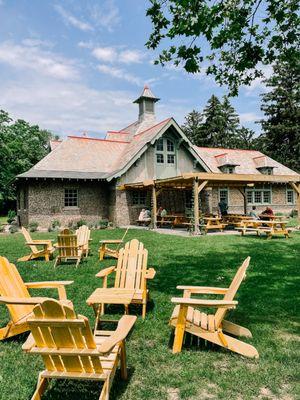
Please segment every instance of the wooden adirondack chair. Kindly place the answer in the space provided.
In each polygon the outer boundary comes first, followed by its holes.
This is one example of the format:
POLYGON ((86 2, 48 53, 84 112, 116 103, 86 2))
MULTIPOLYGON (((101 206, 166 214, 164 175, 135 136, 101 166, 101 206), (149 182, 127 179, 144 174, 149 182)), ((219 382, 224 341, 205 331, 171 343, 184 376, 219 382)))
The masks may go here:
POLYGON ((225 320, 224 318, 228 310, 235 308, 238 302, 233 300, 239 287, 245 276, 250 260, 249 256, 238 270, 229 288, 202 287, 192 286, 177 286, 178 289, 184 290, 184 298, 172 298, 171 301, 176 304, 170 320, 170 325, 175 327, 175 334, 173 348, 173 354, 181 351, 185 331, 201 338, 221 346, 244 356, 258 358, 259 356, 257 351, 254 347, 231 336, 224 334, 224 332, 237 336, 252 337, 251 332, 245 328, 225 320), (223 300, 204 300, 195 298, 191 298, 191 294, 224 294, 223 300), (207 314, 196 309, 195 307, 213 308, 217 308, 216 314, 207 314))
MULTIPOLYGON (((102 270, 95 276, 103 279, 103 288, 111 289, 107 287, 107 278, 109 274, 116 272, 114 287, 114 293, 116 288, 123 289, 132 289, 134 292, 132 303, 142 304, 142 317, 145 318, 146 312, 146 307, 149 294, 147 287, 147 280, 154 278, 156 271, 152 268, 147 269, 148 250, 144 248, 143 243, 138 241, 136 238, 125 244, 125 248, 120 248, 118 261, 116 267, 109 267, 102 270)), ((104 314, 104 303, 102 306, 101 314, 104 314)))
POLYGON ((78 242, 78 237, 76 233, 71 233, 69 229, 64 229, 58 236, 58 242, 56 247, 59 253, 55 261, 54 267, 56 267, 58 263, 60 263, 63 261, 67 262, 69 260, 76 260, 76 269, 83 257, 84 253, 82 248, 78 242))
POLYGON ((33 240, 31 237, 30 233, 23 227, 21 229, 26 241, 26 245, 30 246, 31 253, 18 259, 19 262, 23 261, 27 261, 35 259, 44 257, 45 261, 49 261, 49 259, 52 254, 55 250, 55 249, 52 244, 51 240, 33 240), (40 249, 39 250, 37 246, 41 247, 42 246, 44 248, 40 249))
POLYGON ((29 293, 28 289, 53 288, 58 288, 59 299, 63 301, 67 299, 66 295, 65 286, 73 283, 73 281, 35 282, 24 283, 17 269, 14 264, 10 264, 6 258, 0 256, 0 303, 6 305, 11 318, 6 327, 0 328, 0 340, 2 340, 19 334, 28 331, 29 327, 26 320, 33 310, 33 305, 37 304, 46 298, 32 297, 29 293))
POLYGON ((83 252, 83 254, 86 258, 89 254, 89 244, 92 239, 90 239, 90 230, 87 225, 82 225, 76 230, 76 234, 78 239, 78 244, 81 248, 83 252))
POLYGON ((109 336, 93 336, 88 320, 85 316, 76 315, 73 308, 61 304, 54 300, 47 300, 34 307, 32 317, 27 320, 32 333, 22 347, 24 351, 30 354, 41 354, 45 365, 45 370, 39 373, 37 388, 31 400, 40 400, 51 379, 70 379, 104 381, 99 400, 109 400, 109 392, 117 366, 120 360, 121 374, 122 379, 127 379, 125 344, 126 337, 136 321, 136 316, 124 316, 120 319, 117 330, 109 336))

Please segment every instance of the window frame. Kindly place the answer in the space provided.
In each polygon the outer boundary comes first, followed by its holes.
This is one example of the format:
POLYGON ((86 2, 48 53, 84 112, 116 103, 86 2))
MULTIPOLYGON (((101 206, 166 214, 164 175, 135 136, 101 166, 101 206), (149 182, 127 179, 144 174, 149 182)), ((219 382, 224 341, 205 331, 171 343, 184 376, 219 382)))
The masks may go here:
POLYGON ((221 201, 221 193, 222 191, 226 192, 226 198, 225 200, 228 207, 229 205, 229 188, 227 187, 221 187, 223 188, 218 188, 218 203, 222 202, 221 201))
POLYGON ((272 203, 272 187, 266 188, 257 188, 253 187, 255 188, 247 188, 246 190, 246 194, 247 204, 252 205, 271 205, 272 203), (256 193, 260 193, 260 201, 255 201, 255 197, 256 193), (265 201, 265 197, 266 193, 268 193, 269 199, 269 201, 265 201), (251 197, 251 201, 249 201, 249 197, 251 197))
POLYGON ((147 192, 145 191, 134 190, 136 191, 132 191, 132 205, 135 206, 146 206, 147 200, 147 192))
POLYGON ((296 197, 297 197, 294 189, 290 188, 286 188, 286 204, 289 205, 295 205, 296 203, 296 197), (289 201, 288 198, 289 194, 292 194, 292 201, 289 201))
POLYGON ((79 189, 77 188, 71 187, 73 188, 64 188, 64 208, 67 209, 75 209, 79 208, 79 189), (69 195, 71 194, 67 192, 70 192, 73 191, 73 195, 69 195), (76 199, 76 202, 74 202, 74 199, 76 199), (74 196, 74 193, 75 194, 77 195, 74 196))
POLYGON ((176 166, 177 160, 176 144, 174 140, 168 137, 161 137, 156 141, 155 148, 155 163, 158 165, 172 166, 176 166), (160 156, 162 159, 161 163, 158 160, 160 156), (172 157, 173 161, 174 162, 169 162, 169 161, 172 157))

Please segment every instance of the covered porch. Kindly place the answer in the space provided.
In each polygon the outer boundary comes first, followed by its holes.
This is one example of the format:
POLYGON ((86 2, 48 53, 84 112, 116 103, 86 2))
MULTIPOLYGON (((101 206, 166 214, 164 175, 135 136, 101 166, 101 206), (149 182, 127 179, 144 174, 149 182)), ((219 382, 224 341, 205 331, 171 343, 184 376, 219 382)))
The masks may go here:
MULTIPOLYGON (((284 185, 293 189, 297 197, 295 207, 298 212, 298 220, 300 215, 300 175, 280 175, 236 174, 206 173, 188 173, 178 176, 164 179, 148 180, 141 182, 125 184, 118 186, 118 190, 124 190, 128 191, 133 190, 148 190, 151 194, 151 224, 153 229, 156 229, 159 223, 157 216, 158 205, 163 203, 162 196, 171 191, 177 193, 178 197, 183 198, 183 194, 191 197, 191 214, 189 217, 189 223, 192 227, 195 234, 200 234, 201 214, 212 214, 211 204, 202 193, 216 188, 220 189, 226 186, 236 190, 240 193, 242 200, 242 213, 246 215, 249 210, 247 210, 247 190, 257 185, 284 185)), ((184 215, 185 210, 181 209, 177 216, 184 215)))

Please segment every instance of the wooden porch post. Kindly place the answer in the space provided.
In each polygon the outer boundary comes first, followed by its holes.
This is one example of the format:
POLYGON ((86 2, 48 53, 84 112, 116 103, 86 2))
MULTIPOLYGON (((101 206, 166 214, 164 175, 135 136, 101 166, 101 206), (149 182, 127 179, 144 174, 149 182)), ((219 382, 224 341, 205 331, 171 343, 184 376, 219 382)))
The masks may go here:
POLYGON ((243 198, 244 208, 243 206, 244 210, 244 214, 247 215, 247 200, 245 187, 242 189, 238 189, 241 194, 242 194, 243 198))
POLYGON ((290 182, 290 184, 295 191, 297 196, 297 205, 298 219, 300 225, 300 183, 297 184, 295 183, 290 182))
POLYGON ((194 188, 193 186, 194 194, 194 232, 195 234, 199 234, 200 233, 199 224, 199 195, 200 193, 206 185, 207 185, 208 181, 204 181, 199 185, 198 177, 197 179, 196 177, 194 180, 194 188))
POLYGON ((197 235, 200 233, 199 226, 199 190, 198 192, 199 187, 198 178, 196 178, 195 177, 193 186, 194 196, 194 234, 197 235))
POLYGON ((156 229, 157 227, 157 196, 155 184, 153 184, 152 189, 152 216, 151 214, 152 221, 152 225, 153 229, 156 229))

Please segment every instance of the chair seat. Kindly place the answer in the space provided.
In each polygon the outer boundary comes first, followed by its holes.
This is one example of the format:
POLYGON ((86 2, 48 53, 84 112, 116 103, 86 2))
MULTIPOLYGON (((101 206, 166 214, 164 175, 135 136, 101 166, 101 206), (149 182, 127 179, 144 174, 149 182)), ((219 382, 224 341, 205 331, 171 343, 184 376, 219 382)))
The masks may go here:
MULTIPOLYGON (((187 316, 187 322, 188 322, 205 330, 212 331, 216 331, 215 316, 214 314, 207 314, 196 309, 192 307, 188 307, 187 316)), ((178 317, 180 306, 176 305, 173 311, 171 318, 171 323, 172 325, 176 325, 176 321, 178 317)))

